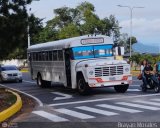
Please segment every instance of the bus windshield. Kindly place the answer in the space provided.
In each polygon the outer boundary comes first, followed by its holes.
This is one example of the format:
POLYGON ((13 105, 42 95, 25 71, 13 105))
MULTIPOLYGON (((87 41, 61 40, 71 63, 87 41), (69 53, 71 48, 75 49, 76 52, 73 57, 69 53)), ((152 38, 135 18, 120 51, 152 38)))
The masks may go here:
POLYGON ((76 47, 72 48, 73 52, 74 59, 85 59, 92 58, 105 57, 109 57, 113 56, 113 45, 111 44, 107 45, 100 45, 88 46, 76 47))

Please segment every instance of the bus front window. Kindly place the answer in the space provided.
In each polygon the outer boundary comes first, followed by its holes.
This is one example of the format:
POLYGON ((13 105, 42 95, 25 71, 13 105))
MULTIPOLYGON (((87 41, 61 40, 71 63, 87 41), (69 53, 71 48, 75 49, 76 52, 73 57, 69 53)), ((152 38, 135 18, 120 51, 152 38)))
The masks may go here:
POLYGON ((98 46, 94 46, 94 54, 96 58, 99 57, 108 57, 113 56, 113 49, 112 51, 113 45, 96 45, 98 46))
POLYGON ((74 56, 74 59, 81 59, 94 58, 93 50, 93 46, 84 46, 82 47, 76 47, 72 48, 74 56))
POLYGON ((72 48, 74 59, 86 59, 93 58, 104 57, 108 57, 113 56, 113 49, 112 51, 113 45, 95 45, 93 46, 88 46, 76 47, 72 48))

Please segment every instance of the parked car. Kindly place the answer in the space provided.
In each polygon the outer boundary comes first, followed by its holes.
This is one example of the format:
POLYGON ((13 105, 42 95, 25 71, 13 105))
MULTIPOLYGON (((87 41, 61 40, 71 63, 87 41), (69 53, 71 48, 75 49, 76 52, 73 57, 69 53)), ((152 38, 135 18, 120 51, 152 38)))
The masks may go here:
POLYGON ((0 65, 0 81, 1 83, 7 81, 11 81, 22 82, 22 74, 18 69, 16 66, 12 65, 0 65))

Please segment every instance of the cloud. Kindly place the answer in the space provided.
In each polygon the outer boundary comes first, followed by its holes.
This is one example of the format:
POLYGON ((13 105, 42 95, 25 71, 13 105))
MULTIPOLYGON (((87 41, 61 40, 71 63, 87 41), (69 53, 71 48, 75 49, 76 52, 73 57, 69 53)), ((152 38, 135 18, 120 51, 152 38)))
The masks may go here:
MULTIPOLYGON (((160 19, 156 19, 150 20, 142 18, 138 19, 133 19, 133 35, 137 37, 137 38, 140 42, 144 43, 146 42, 151 43, 151 41, 155 43, 159 43, 160 41, 160 19)), ((130 20, 125 20, 127 21, 122 21, 121 20, 120 25, 122 28, 122 32, 127 33, 131 32, 130 31, 130 20)))

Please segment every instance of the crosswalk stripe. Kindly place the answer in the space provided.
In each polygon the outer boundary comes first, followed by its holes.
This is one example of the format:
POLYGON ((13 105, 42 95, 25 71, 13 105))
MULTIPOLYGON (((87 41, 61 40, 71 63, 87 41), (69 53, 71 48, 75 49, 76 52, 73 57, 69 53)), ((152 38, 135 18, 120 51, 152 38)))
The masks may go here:
POLYGON ((127 89, 127 91, 134 92, 138 92, 142 90, 138 89, 127 89))
POLYGON ((53 114, 47 113, 49 112, 41 111, 33 111, 35 112, 31 112, 45 118, 54 122, 60 122, 69 121, 69 120, 58 116, 53 114))
POLYGON ((156 107, 149 106, 137 104, 124 102, 118 102, 115 104, 123 105, 127 106, 140 108, 144 109, 153 110, 160 110, 160 108, 156 107))
POLYGON ((125 112, 134 113, 142 112, 143 111, 132 109, 131 109, 123 107, 116 106, 112 105, 104 104, 99 104, 101 105, 97 105, 97 106, 110 109, 117 110, 125 112))
POLYGON ((159 101, 160 103, 160 99, 150 99, 153 101, 159 101))
POLYGON ((139 101, 134 101, 134 102, 147 104, 151 105, 160 106, 160 103, 152 102, 148 101, 144 101, 138 100, 139 101))
POLYGON ((65 114, 71 116, 76 117, 81 119, 85 119, 96 118, 93 116, 82 113, 71 110, 63 108, 59 109, 55 109, 54 111, 58 111, 57 112, 65 114))
POLYGON ((111 111, 102 110, 90 107, 85 106, 81 106, 79 107, 75 107, 78 109, 87 111, 95 113, 104 115, 109 116, 116 115, 120 115, 118 113, 110 112, 111 111))

